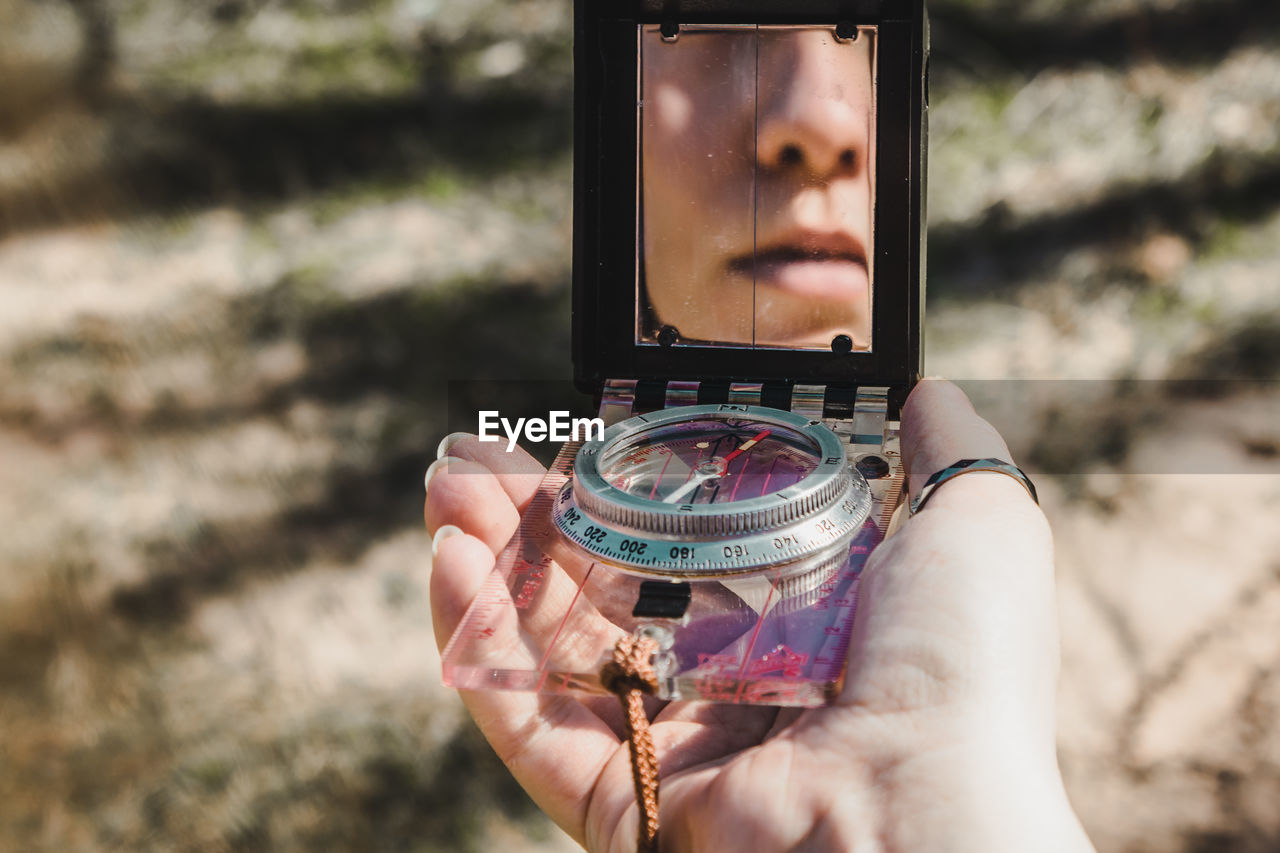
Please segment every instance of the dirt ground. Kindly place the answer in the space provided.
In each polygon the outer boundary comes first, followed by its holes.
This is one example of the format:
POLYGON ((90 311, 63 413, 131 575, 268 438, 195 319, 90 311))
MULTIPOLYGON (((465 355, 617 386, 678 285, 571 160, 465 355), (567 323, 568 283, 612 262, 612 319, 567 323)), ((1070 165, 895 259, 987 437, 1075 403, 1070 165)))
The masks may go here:
MULTIPOLYGON (((0 845, 25 850, 392 850, 571 849, 509 779, 441 680, 426 602, 429 544, 421 525, 421 476, 447 426, 447 382, 463 379, 557 379, 568 375, 571 140, 570 6, 562 0, 378 0, 205 0, 177 5, 150 0, 0 0, 0 722, 0 845)), ((1259 851, 1280 849, 1280 179, 1280 8, 1268 0, 950 0, 934 3, 927 372, 961 380, 1035 476, 1057 540, 1062 640, 1059 753, 1072 800, 1100 851, 1259 851)))

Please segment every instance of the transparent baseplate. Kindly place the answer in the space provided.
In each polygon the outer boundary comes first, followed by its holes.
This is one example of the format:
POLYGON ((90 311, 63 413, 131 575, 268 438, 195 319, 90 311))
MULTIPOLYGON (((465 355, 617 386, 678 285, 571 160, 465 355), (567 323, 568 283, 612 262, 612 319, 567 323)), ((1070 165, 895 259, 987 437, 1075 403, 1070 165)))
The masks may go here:
POLYGON ((552 502, 570 474, 578 443, 563 447, 524 515, 518 530, 498 559, 443 652, 444 683, 458 689, 604 694, 598 675, 619 637, 642 628, 668 633, 670 647, 662 661, 661 698, 785 706, 818 706, 830 702, 842 688, 857 605, 859 576, 869 554, 881 540, 901 496, 903 481, 895 429, 880 448, 849 446, 851 459, 871 451, 890 462, 890 474, 871 481, 873 505, 870 517, 851 542, 847 553, 800 573, 771 570, 745 579, 692 581, 689 605, 682 620, 638 618, 631 615, 646 579, 593 560, 561 536, 551 521, 552 502))

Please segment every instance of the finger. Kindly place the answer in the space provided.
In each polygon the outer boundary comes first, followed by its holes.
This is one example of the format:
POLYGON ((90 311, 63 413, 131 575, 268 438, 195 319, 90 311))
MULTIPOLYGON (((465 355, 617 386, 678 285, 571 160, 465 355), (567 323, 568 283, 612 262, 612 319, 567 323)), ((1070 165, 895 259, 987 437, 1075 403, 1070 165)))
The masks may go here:
MULTIPOLYGON (((570 576, 563 567, 546 556, 545 543, 528 534, 513 540, 521 518, 495 476, 477 462, 451 456, 432 464, 437 470, 430 475, 424 514, 429 531, 455 527, 487 544, 491 553, 484 565, 493 568, 493 554, 511 545, 515 550, 502 554, 494 594, 501 597, 505 611, 503 617, 514 625, 510 644, 520 641, 538 647, 540 654, 553 645, 554 656, 543 663, 571 671, 593 663, 615 642, 620 629, 602 616, 590 596, 579 593, 588 584, 594 563, 578 560, 571 564, 580 576, 570 576)), ((456 564, 446 559, 433 574, 433 583, 444 583, 456 564)), ((495 638, 488 644, 488 658, 498 661, 506 645, 495 638)), ((479 585, 458 605, 465 608, 479 585)), ((533 661, 524 661, 526 669, 533 669, 533 661)))
POLYGON ((480 464, 460 458, 452 458, 434 463, 430 471, 423 516, 428 530, 433 534, 443 526, 455 526, 480 539, 495 553, 505 546, 518 526, 519 514, 510 497, 497 478, 480 464))
POLYGON ((444 675, 447 683, 458 688, 472 688, 490 684, 494 672, 536 673, 541 652, 525 635, 521 619, 523 612, 516 607, 510 593, 508 573, 497 566, 494 554, 485 542, 453 526, 444 526, 433 537, 430 594, 434 632, 444 657, 444 675))
MULTIPOLYGON (((1000 473, 976 472, 949 479, 899 533, 875 549, 860 578, 848 679, 840 702, 886 711, 933 707, 962 698, 981 698, 985 708, 1028 708, 1028 698, 1050 721, 1057 664, 1052 543, 1046 520, 1020 483, 1000 473)), ((962 392, 949 383, 931 380, 919 383, 903 411, 903 454, 915 492, 931 474, 965 458, 1011 458, 999 434, 975 413, 962 392)))
MULTIPOLYGON (((611 724, 571 697, 490 689, 459 691, 464 703, 496 753, 539 806, 579 841, 583 840, 586 804, 600 774, 620 747, 619 738, 611 724)), ((431 597, 434 632, 442 650, 456 631, 472 629, 473 638, 464 634, 459 642, 476 639, 484 628, 484 643, 473 642, 445 659, 446 678, 483 683, 497 670, 536 675, 538 650, 520 630, 519 615, 508 597, 502 607, 506 584, 494 567, 494 557, 485 542, 451 527, 443 527, 434 537, 431 597), (466 613, 476 595, 492 596, 494 606, 484 615, 483 624, 469 625, 477 617, 466 613)))
MULTIPOLYGON (((592 674, 622 631, 601 612, 598 605, 611 603, 608 597, 592 597, 592 561, 570 561, 576 575, 550 557, 544 541, 530 532, 513 539, 521 519, 495 476, 474 462, 451 455, 432 464, 424 513, 428 530, 466 532, 490 549, 486 559, 465 552, 468 548, 454 543, 444 547, 464 552, 454 560, 447 555, 437 560, 432 581, 433 604, 442 610, 436 625, 448 625, 441 648, 484 583, 491 585, 486 598, 491 601, 487 623, 478 627, 489 635, 468 647, 468 664, 479 671, 485 666, 536 674, 540 671, 592 674), (495 569, 494 553, 509 547, 500 553, 495 569)), ((606 700, 589 702, 617 729, 621 725, 620 713, 606 700)))
POLYGON ((498 691, 460 691, 463 702, 499 758, 539 807, 580 844, 586 844, 586 813, 594 793, 606 774, 619 774, 623 785, 630 785, 627 750, 613 730, 591 710, 570 696, 498 691))
MULTIPOLYGON (((917 497, 929 477, 963 459, 993 458, 1013 462, 1008 446, 994 427, 976 413, 966 395, 952 383, 938 379, 926 379, 918 383, 903 408, 901 440, 903 457, 911 498, 917 497)), ((928 506, 953 505, 981 509, 987 500, 1024 499, 1030 496, 1016 480, 1000 473, 976 471, 955 478, 930 498, 928 506)))
POLYGON ((469 460, 482 466, 492 472, 519 511, 523 512, 547 470, 521 447, 517 446, 508 452, 505 442, 481 442, 476 435, 465 433, 453 433, 443 438, 437 450, 438 458, 452 457, 469 460))
MULTIPOLYGON (((456 686, 467 687, 462 669, 474 670, 482 684, 497 670, 523 672, 526 680, 547 671, 592 673, 623 631, 601 614, 591 599, 580 594, 579 581, 568 575, 557 562, 535 566, 542 552, 526 544, 496 559, 485 543, 453 526, 441 527, 433 541, 431 600, 436 638, 442 651, 459 630, 466 635, 446 662, 448 680, 456 686), (467 615, 476 596, 482 596, 487 603, 483 613, 467 615), (464 619, 471 619, 475 625, 463 625, 464 619), (522 596, 518 606, 513 593, 522 596)), ((581 699, 618 734, 624 729, 617 700, 606 695, 581 699)))
POLYGON ((432 543, 432 567, 430 579, 430 599, 434 632, 438 646, 442 651, 457 628, 469 606, 494 568, 494 554, 485 542, 452 526, 444 526, 435 533, 432 543))
MULTIPOLYGON (((519 674, 508 688, 532 690, 540 689, 539 679, 546 673, 593 674, 623 630, 603 616, 577 580, 569 576, 560 565, 546 558, 537 543, 523 538, 497 559, 486 542, 451 525, 440 528, 433 541, 434 556, 431 583, 431 602, 441 648, 456 631, 465 635, 464 644, 445 665, 453 667, 465 665, 479 673, 486 669, 519 674), (484 606, 469 614, 468 610, 476 596, 483 598, 484 606), (458 628, 464 618, 471 621, 458 628)), ((467 683, 456 681, 453 686, 468 687, 467 683)))

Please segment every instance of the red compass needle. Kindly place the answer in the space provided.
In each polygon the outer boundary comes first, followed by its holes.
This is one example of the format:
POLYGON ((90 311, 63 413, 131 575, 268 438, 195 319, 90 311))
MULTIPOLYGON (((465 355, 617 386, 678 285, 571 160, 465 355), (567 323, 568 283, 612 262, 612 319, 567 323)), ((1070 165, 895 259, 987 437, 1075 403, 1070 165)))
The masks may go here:
POLYGON ((771 434, 773 430, 765 429, 742 444, 724 458, 725 463, 730 462, 739 455, 755 446, 758 443, 771 434))

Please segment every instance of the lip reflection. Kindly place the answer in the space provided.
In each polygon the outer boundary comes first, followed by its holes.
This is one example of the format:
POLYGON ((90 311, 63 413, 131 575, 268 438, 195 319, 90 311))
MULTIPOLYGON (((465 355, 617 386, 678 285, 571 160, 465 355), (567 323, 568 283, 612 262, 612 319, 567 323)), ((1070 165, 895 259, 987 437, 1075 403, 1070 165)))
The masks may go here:
POLYGON ((865 297, 869 287, 869 276, 864 251, 854 238, 841 234, 822 235, 812 234, 799 234, 788 240, 733 259, 727 264, 731 274, 751 279, 756 283, 790 293, 820 300, 846 302, 865 297))

